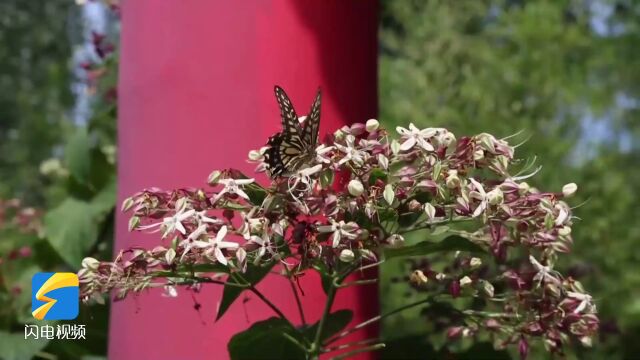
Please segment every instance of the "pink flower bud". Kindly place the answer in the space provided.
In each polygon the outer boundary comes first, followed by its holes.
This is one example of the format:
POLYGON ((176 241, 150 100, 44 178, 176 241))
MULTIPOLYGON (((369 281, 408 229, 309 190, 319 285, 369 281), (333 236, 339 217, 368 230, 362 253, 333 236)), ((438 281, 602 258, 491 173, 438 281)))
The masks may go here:
POLYGON ((527 341, 523 335, 520 339, 518 347, 519 352, 521 360, 525 360, 528 356, 529 350, 529 346, 527 341))
POLYGON ((460 296, 461 289, 460 282, 457 280, 453 280, 450 285, 449 290, 449 291, 453 298, 456 298, 460 296))

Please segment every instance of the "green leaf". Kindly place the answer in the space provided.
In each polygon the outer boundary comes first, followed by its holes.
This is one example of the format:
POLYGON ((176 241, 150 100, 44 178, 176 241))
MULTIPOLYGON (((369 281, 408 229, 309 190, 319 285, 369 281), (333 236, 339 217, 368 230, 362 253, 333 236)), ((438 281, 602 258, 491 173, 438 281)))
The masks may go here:
POLYGON ((387 173, 383 170, 379 168, 373 168, 371 172, 369 179, 369 185, 374 185, 378 179, 380 179, 384 182, 386 183, 388 178, 387 173))
MULTIPOLYGON (((320 338, 323 341, 331 337, 339 332, 345 328, 351 321, 353 317, 353 311, 344 309, 329 314, 326 319, 322 333, 320 338)), ((320 322, 318 322, 304 329, 303 333, 309 341, 313 342, 320 322)))
POLYGON ((91 159, 91 155, 89 137, 86 128, 82 127, 79 127, 69 140, 65 148, 65 161, 70 173, 75 179, 77 181, 83 184, 87 183, 90 175, 91 159))
POLYGON ((457 235, 451 235, 439 242, 434 242, 424 241, 411 246, 396 248, 389 248, 384 250, 385 257, 388 259, 398 257, 422 256, 438 252, 453 251, 465 251, 475 253, 480 253, 485 251, 480 247, 467 239, 457 235))
POLYGON ((12 333, 4 331, 0 331, 0 349, 2 349, 1 359, 6 360, 19 360, 30 359, 48 344, 48 340, 44 339, 24 339, 24 333, 12 333))
POLYGON ((95 213, 99 217, 104 217, 113 210, 116 204, 116 182, 114 177, 106 185, 106 186, 97 193, 90 201, 95 213))
POLYGON ((269 319, 255 323, 250 328, 243 332, 237 334, 232 337, 228 344, 228 350, 231 359, 235 360, 274 359, 306 359, 306 355, 303 349, 297 344, 302 344, 304 340, 301 333, 294 328, 288 321, 280 318, 273 317, 269 319))
POLYGON ((320 276, 321 280, 321 283, 324 293, 327 294, 333 282, 333 279, 326 265, 327 264, 325 264, 321 262, 317 262, 317 264, 313 266, 320 276))
POLYGON ((334 181, 334 171, 330 169, 326 169, 328 170, 323 171, 320 176, 320 182, 321 186, 323 189, 327 189, 333 185, 334 181))
POLYGON ((96 219, 94 207, 88 202, 77 200, 72 198, 68 198, 60 205, 46 214, 44 221, 45 236, 51 245, 65 261, 69 265, 75 269, 79 268, 82 259, 95 242, 98 234, 98 222, 96 219))
MULTIPOLYGON (((271 270, 275 265, 277 261, 273 261, 265 266, 257 266, 250 263, 247 267, 247 271, 243 275, 235 274, 230 274, 230 275, 227 281, 238 282, 242 283, 243 282, 239 277, 241 276, 244 280, 253 285, 255 285, 261 281, 271 270)), ((241 287, 225 285, 223 291, 222 299, 217 313, 216 320, 219 320, 229 308, 232 304, 240 295, 246 289, 241 287)))

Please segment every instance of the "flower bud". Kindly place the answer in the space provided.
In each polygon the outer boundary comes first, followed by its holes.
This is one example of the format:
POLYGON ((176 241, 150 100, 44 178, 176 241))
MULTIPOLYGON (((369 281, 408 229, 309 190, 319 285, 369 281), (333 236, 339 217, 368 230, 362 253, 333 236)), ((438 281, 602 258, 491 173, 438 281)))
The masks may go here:
POLYGON ((376 131, 379 127, 380 124, 379 124, 378 120, 374 119, 370 119, 368 120, 367 121, 365 127, 368 132, 372 132, 376 131))
POLYGON ((410 280, 409 278, 410 283, 416 286, 421 286, 427 283, 428 279, 426 275, 420 270, 415 270, 410 276, 410 280))
POLYGON ((469 264, 471 268, 476 268, 482 265, 482 261, 480 258, 474 257, 472 259, 471 257, 469 264))
POLYGON ((476 161, 482 160, 484 157, 484 150, 480 149, 478 149, 474 151, 473 155, 473 159, 476 161))
POLYGON ((262 157, 262 155, 259 150, 251 150, 250 152, 249 150, 248 156, 249 160, 253 161, 257 161, 261 159, 262 157))
POLYGON ((390 205, 392 205, 395 197, 395 194, 393 188, 391 184, 387 184, 385 187, 383 194, 383 196, 386 202, 390 205))
POLYGON ((460 282, 457 280, 453 280, 450 285, 449 287, 449 291, 452 297, 455 298, 459 297, 460 295, 461 288, 460 287, 460 282))
POLYGON ((454 326, 456 327, 452 327, 447 330, 447 338, 450 340, 452 340, 460 338, 464 329, 463 327, 459 326, 454 326))
POLYGON ((486 296, 493 299, 495 291, 494 287, 489 281, 483 280, 482 281, 482 289, 486 296))
POLYGON ((169 248, 166 252, 165 255, 165 259, 168 265, 171 265, 173 262, 175 258, 176 254, 175 250, 173 248, 169 248))
POLYGON ((528 357, 529 350, 529 346, 527 341, 524 336, 522 336, 519 342, 518 349, 520 356, 521 359, 524 360, 528 357))
POLYGON ((436 279, 436 280, 441 281, 445 279, 446 278, 446 274, 442 273, 439 273, 435 275, 436 279))
POLYGON ((436 214, 436 210, 434 206, 429 203, 426 203, 424 206, 424 210, 426 214, 428 219, 430 220, 434 219, 436 214))
POLYGON ((566 236, 570 235, 572 231, 571 227, 567 226, 565 226, 558 230, 558 234, 561 236, 566 236))
POLYGON ((352 196, 357 197, 361 195, 364 191, 364 188, 362 183, 358 180, 353 179, 355 180, 351 180, 348 184, 348 191, 352 196))
POLYGON ((403 245, 404 241, 405 241, 404 237, 398 234, 393 234, 387 239, 387 243, 392 247, 397 247, 403 245))
POLYGON ((451 170, 448 175, 445 182, 446 182, 446 186, 451 189, 453 189, 459 187, 460 183, 460 178, 459 178, 456 170, 451 170))
POLYGON ((81 265, 85 269, 94 271, 98 269, 100 262, 96 259, 91 257, 87 257, 82 260, 81 265))
POLYGON ((530 187, 529 183, 523 182, 519 184, 518 183, 519 193, 521 194, 525 194, 529 191, 530 187))
POLYGON ((496 188, 487 193, 488 202, 492 205, 496 205, 501 204, 504 200, 504 196, 502 190, 499 189, 501 188, 496 187, 496 188))
POLYGON ((136 216, 134 216, 130 218, 128 225, 128 230, 131 231, 135 230, 140 223, 140 218, 136 216))
POLYGON ((381 168, 385 170, 387 170, 389 166, 389 162, 388 158, 384 155, 383 154, 379 154, 377 158, 378 159, 378 163, 381 168))
POLYGON ((122 204, 121 211, 125 212, 129 210, 134 204, 134 202, 133 198, 129 197, 124 200, 122 204))
POLYGON ((422 210, 422 205, 417 200, 413 199, 407 205, 409 211, 412 212, 418 212, 422 210))
POLYGON ((562 192, 565 197, 569 197, 573 195, 577 190, 578 188, 576 184, 574 183, 570 183, 565 185, 564 185, 562 189, 562 192))
POLYGON ((464 276, 459 282, 460 287, 464 287, 469 285, 473 282, 472 281, 468 276, 464 276))
POLYGON ((455 144, 456 140, 456 139, 453 133, 446 131, 437 137, 439 138, 437 139, 439 143, 446 147, 450 147, 451 145, 455 144))
POLYGON ((220 179, 222 174, 221 171, 217 170, 215 170, 209 175, 208 180, 207 179, 208 184, 212 186, 217 184, 220 179))
POLYGON ((344 262, 351 262, 355 259, 355 255, 353 251, 348 249, 345 249, 340 252, 339 259, 344 262))

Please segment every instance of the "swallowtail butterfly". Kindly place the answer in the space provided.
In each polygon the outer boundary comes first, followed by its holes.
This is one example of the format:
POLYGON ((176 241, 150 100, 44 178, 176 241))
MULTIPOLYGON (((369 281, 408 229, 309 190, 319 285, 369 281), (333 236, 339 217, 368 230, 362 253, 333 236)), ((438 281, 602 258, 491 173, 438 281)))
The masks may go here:
POLYGON ((265 153, 265 160, 269 175, 273 178, 284 176, 301 169, 315 158, 315 150, 317 146, 320 117, 321 93, 319 88, 309 113, 302 126, 289 98, 281 87, 275 86, 275 94, 281 113, 282 131, 270 137, 267 144, 269 147, 265 153))

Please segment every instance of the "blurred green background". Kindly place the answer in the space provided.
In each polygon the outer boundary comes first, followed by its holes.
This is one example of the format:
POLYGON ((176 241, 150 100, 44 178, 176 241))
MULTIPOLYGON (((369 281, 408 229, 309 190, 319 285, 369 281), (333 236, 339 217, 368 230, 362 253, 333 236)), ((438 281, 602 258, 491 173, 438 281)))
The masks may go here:
MULTIPOLYGON (((640 258, 638 247, 640 232, 638 196, 640 185, 640 27, 640 1, 579 0, 575 1, 478 1, 395 0, 381 2, 380 49, 380 120, 390 128, 413 121, 419 127, 447 127, 459 136, 487 132, 502 138, 523 131, 516 139, 528 140, 515 151, 518 158, 536 158, 542 170, 529 181, 531 185, 556 192, 567 182, 579 184, 578 196, 571 201, 580 220, 574 226, 574 250, 569 256, 559 257, 562 271, 579 279, 594 296, 602 320, 601 339, 590 351, 579 350, 571 356, 596 359, 640 357, 640 316, 640 273, 636 271, 640 258)), ((388 339, 423 328, 429 320, 414 313, 386 322, 383 331, 388 339)), ((382 284, 383 306, 389 309, 406 300, 406 287, 386 282, 382 284)), ((406 267, 396 263, 386 265, 382 275, 387 280, 406 267)))
MULTIPOLYGON (((640 255, 635 245, 640 234, 638 215, 640 108, 640 1, 630 0, 521 1, 515 0, 395 0, 380 2, 380 120, 389 128, 412 122, 421 127, 448 127, 459 136, 487 132, 503 137, 522 131, 517 139, 528 140, 516 150, 518 158, 535 158, 543 168, 530 184, 545 189, 558 190, 569 181, 580 185, 574 213, 582 219, 574 228, 574 252, 559 264, 563 271, 579 279, 594 296, 601 314, 602 334, 592 350, 574 350, 569 357, 626 359, 640 357, 640 299, 640 273, 635 272, 640 255)), ((18 347, 26 319, 15 314, 27 313, 30 273, 42 270, 73 270, 83 256, 109 257, 114 200, 115 107, 113 89, 117 72, 117 53, 100 55, 117 41, 117 8, 96 0, 80 6, 69 0, 1 0, 0 5, 0 195, 0 258, 0 358, 19 359, 32 357, 69 359, 105 355, 106 309, 85 314, 82 321, 94 327, 91 340, 71 348, 47 342, 18 347), (43 213, 38 231, 25 233, 14 221, 18 209, 7 206, 6 199, 21 199, 20 209, 32 207, 43 213), (16 252, 26 244, 33 252, 29 254, 16 252), (71 254, 59 250, 72 247, 81 250, 71 254)), ((383 335, 390 340, 412 332, 414 346, 424 340, 429 319, 412 313, 383 323, 383 335)), ((406 287, 391 283, 390 278, 405 276, 405 263, 390 263, 383 268, 382 301, 385 309, 407 301, 406 287)))

